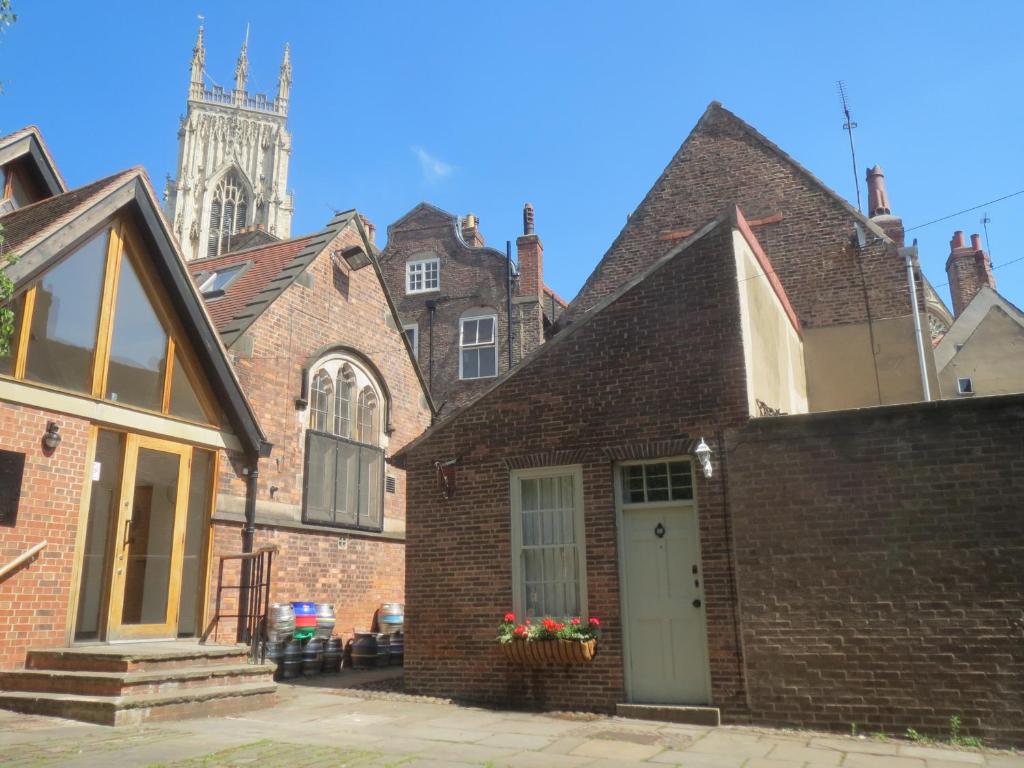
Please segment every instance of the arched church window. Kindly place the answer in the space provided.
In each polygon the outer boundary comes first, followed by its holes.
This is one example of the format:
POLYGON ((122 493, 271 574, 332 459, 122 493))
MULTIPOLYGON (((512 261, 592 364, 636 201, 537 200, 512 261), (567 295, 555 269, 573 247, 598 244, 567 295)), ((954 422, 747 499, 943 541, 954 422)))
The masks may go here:
POLYGON ((245 191, 245 187, 236 171, 229 171, 216 186, 210 208, 209 227, 208 256, 216 256, 229 251, 233 237, 247 224, 248 200, 245 191))
POLYGON ((310 369, 315 372, 310 381, 308 433, 306 437, 303 521, 310 523, 378 531, 382 529, 384 454, 382 448, 381 383, 354 359, 341 353, 333 353, 326 356, 310 369))

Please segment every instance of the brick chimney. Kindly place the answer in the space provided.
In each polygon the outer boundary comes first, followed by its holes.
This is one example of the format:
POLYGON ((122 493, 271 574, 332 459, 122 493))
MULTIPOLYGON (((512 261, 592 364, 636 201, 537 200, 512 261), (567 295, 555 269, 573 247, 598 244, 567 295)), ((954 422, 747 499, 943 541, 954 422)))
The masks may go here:
POLYGON ((376 245, 375 238, 376 227, 364 214, 358 214, 369 241, 372 245, 376 245))
POLYGON ((954 232, 950 245, 950 254, 947 260, 946 266, 953 306, 954 316, 958 317, 984 285, 994 289, 996 285, 989 256, 982 248, 980 234, 972 234, 970 245, 965 241, 964 232, 959 230, 954 232))
POLYGON ((876 224, 900 247, 904 246, 905 233, 902 219, 892 215, 886 188, 884 173, 880 166, 876 165, 868 170, 866 175, 868 194, 868 214, 872 221, 876 224))
POLYGON ((520 272, 518 293, 521 297, 534 296, 540 301, 543 297, 543 247, 539 237, 534 233, 534 209, 531 203, 525 203, 523 212, 524 234, 517 238, 517 258, 520 272))
POLYGON ((472 247, 482 247, 486 244, 480 231, 480 224, 479 219, 474 213, 469 213, 462 219, 461 226, 461 233, 464 241, 472 247))

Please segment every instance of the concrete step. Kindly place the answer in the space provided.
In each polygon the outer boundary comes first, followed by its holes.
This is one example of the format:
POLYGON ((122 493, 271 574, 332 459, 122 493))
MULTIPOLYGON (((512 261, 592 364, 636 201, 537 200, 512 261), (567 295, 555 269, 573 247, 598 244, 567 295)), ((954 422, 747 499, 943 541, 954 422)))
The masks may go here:
POLYGON ((233 685, 219 685, 123 696, 97 696, 76 694, 15 691, 0 691, 0 708, 28 714, 55 716, 106 725, 131 725, 153 720, 193 718, 225 714, 269 706, 276 701, 276 684, 271 681, 233 685))
POLYGON ((641 704, 633 704, 621 703, 616 705, 616 715, 621 717, 686 724, 712 726, 719 726, 721 722, 720 710, 716 707, 673 705, 641 704))
POLYGON ((0 691, 74 694, 92 696, 124 696, 200 687, 206 687, 272 680, 275 665, 269 664, 256 665, 243 663, 164 668, 153 670, 135 670, 128 672, 82 671, 43 669, 0 671, 0 691))
POLYGON ((104 672, 127 672, 139 670, 175 669, 200 665, 207 666, 218 664, 241 664, 248 658, 248 647, 243 645, 219 646, 205 646, 194 643, 180 643, 168 642, 155 644, 142 643, 119 645, 33 649, 27 650, 26 669, 104 672))

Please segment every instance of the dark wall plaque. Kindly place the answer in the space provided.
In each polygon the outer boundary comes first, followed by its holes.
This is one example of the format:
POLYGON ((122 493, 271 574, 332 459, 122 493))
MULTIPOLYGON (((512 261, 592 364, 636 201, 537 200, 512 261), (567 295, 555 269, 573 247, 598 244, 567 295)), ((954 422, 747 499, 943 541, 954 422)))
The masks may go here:
POLYGON ((19 504, 25 463, 25 454, 11 451, 0 450, 0 526, 15 526, 19 504))

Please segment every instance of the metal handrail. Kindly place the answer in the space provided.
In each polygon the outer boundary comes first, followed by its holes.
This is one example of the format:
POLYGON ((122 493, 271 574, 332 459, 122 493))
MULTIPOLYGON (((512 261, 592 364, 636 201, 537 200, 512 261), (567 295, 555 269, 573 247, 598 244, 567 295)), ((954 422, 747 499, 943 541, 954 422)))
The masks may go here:
POLYGON ((0 579, 4 579, 9 574, 16 570, 37 555, 48 546, 48 541, 45 540, 35 545, 5 565, 0 570, 0 579))
POLYGON ((221 619, 233 618, 237 620, 236 641, 250 644, 250 657, 253 662, 260 661, 260 641, 265 633, 270 598, 272 564, 273 556, 280 550, 275 546, 264 546, 250 553, 236 553, 219 556, 217 591, 214 616, 201 638, 200 643, 206 643, 212 633, 217 640, 216 631, 221 619), (224 584, 224 563, 229 560, 239 560, 242 565, 239 584, 224 584), (221 605, 224 590, 239 590, 238 612, 231 614, 223 613, 221 605))

